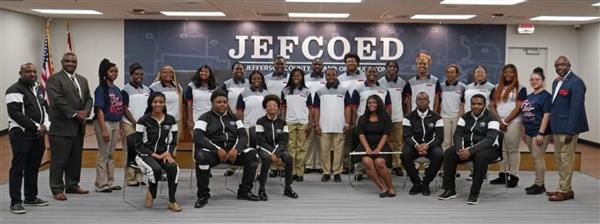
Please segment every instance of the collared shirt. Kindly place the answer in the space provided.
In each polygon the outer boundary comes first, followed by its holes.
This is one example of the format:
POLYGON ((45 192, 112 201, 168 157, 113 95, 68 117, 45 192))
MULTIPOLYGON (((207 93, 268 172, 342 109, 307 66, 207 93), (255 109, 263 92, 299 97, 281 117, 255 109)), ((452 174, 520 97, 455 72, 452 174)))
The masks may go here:
POLYGON ((440 116, 443 118, 458 118, 461 106, 464 102, 464 97, 466 85, 457 80, 453 83, 449 83, 448 81, 441 83, 442 95, 441 93, 440 116))
POLYGON ((264 76, 268 92, 275 95, 280 96, 281 96, 281 92, 286 85, 287 85, 288 81, 289 74, 285 72, 284 71, 284 75, 278 76, 274 75, 274 73, 270 73, 264 76))
POLYGON ((389 79, 387 75, 381 78, 377 81, 383 86, 387 87, 389 92, 391 103, 391 116, 392 122, 402 122, 404 117, 403 106, 403 91, 407 84, 405 80, 396 75, 395 79, 389 79))
POLYGON ((75 84, 76 88, 77 88, 79 93, 79 97, 82 98, 83 95, 82 92, 80 84, 75 74, 68 73, 66 70, 63 70, 67 75, 75 84))
POLYGON ((262 89, 256 89, 249 87, 240 93, 238 99, 236 109, 243 111, 243 123, 246 128, 250 128, 255 126, 258 119, 266 114, 266 112, 262 106, 262 101, 266 95, 271 94, 267 91, 262 89))
POLYGON ((245 78, 243 82, 242 82, 233 78, 232 78, 225 81, 222 86, 221 89, 227 92, 228 96, 228 102, 229 106, 232 111, 236 111, 236 107, 238 98, 240 94, 242 91, 250 86, 248 81, 245 78))
POLYGON ((416 108, 416 98, 419 92, 425 92, 429 97, 430 101, 429 108, 433 108, 435 100, 434 100, 436 95, 441 95, 442 91, 438 78, 430 74, 423 79, 419 79, 418 75, 410 79, 408 82, 407 88, 404 89, 404 95, 411 95, 411 101, 412 109, 416 108))
MULTIPOLYGON (((122 89, 121 93, 123 97, 123 102, 124 104, 130 112, 133 117, 135 122, 143 116, 147 105, 147 100, 152 90, 148 87, 142 84, 138 85, 135 85, 131 82, 126 85, 122 89)), ((123 121, 129 124, 130 122, 124 115, 123 121)))
POLYGON ((426 117, 429 112, 429 109, 425 110, 427 111, 421 112, 421 111, 417 109, 416 111, 417 111, 419 117, 424 118, 426 117))
POLYGON ((470 102, 472 97, 477 94, 480 94, 484 96, 486 100, 486 105, 487 107, 490 103, 490 95, 495 86, 495 85, 489 82, 485 81, 479 83, 475 82, 468 84, 465 89, 464 98, 462 101, 465 102, 464 107, 464 113, 471 111, 471 106, 470 102))
MULTIPOLYGON (((180 104, 183 102, 180 102, 179 91, 177 87, 176 86, 170 87, 166 85, 161 81, 158 81, 152 84, 151 84, 149 88, 156 92, 162 92, 165 96, 165 102, 167 109, 167 113, 174 117, 178 122, 181 117, 180 114, 180 104)), ((179 85, 180 84, 174 83, 175 85, 179 85)))
POLYGON ((357 117, 360 117, 364 113, 366 106, 368 97, 372 95, 376 95, 380 97, 380 98, 384 103, 385 107, 388 108, 391 106, 391 100, 388 88, 379 84, 379 82, 376 82, 375 85, 371 86, 368 85, 368 81, 365 81, 362 85, 356 88, 352 95, 353 106, 357 107, 357 117))

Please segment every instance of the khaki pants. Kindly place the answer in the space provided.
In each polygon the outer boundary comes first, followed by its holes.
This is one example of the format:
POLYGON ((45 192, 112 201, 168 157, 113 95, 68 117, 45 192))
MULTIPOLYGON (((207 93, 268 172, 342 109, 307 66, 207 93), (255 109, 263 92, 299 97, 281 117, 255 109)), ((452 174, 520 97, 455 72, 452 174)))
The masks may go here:
POLYGON ((320 156, 321 153, 320 140, 319 136, 315 135, 314 130, 309 134, 309 135, 305 143, 305 147, 307 151, 305 168, 310 169, 321 169, 321 165, 320 156))
POLYGON ((568 144, 565 143, 566 135, 558 134, 553 135, 553 140, 555 148, 555 162, 557 166, 559 174, 559 186, 558 191, 563 192, 567 192, 572 190, 571 181, 572 183, 572 175, 574 167, 575 161, 575 153, 578 135, 574 135, 572 141, 568 144))
POLYGON ((138 182, 142 182, 142 178, 141 174, 137 173, 134 169, 127 166, 128 162, 134 162, 135 164, 135 160, 131 161, 129 161, 130 156, 129 154, 134 152, 134 151, 128 148, 127 140, 127 136, 128 136, 135 133, 135 130, 133 125, 125 122, 121 122, 121 127, 123 131, 122 142, 122 146, 124 154, 124 158, 127 158, 126 164, 126 180, 128 185, 134 185, 138 183, 138 182))
POLYGON ((444 118, 442 119, 444 124, 443 129, 444 138, 443 139, 442 148, 444 151, 453 146, 453 136, 456 130, 457 125, 458 117, 456 118, 444 118))
MULTIPOLYGON (((400 122, 396 122, 392 123, 392 129, 388 139, 388 142, 391 148, 392 153, 393 152, 402 152, 404 142, 403 137, 403 125, 401 120, 400 122)), ((401 167, 401 163, 400 154, 393 154, 392 157, 392 168, 397 168, 401 167)))
POLYGON ((503 156, 503 161, 499 163, 501 172, 503 172, 514 175, 517 175, 519 170, 520 164, 520 155, 519 146, 523 132, 523 128, 522 124, 519 120, 518 122, 512 122, 508 125, 507 130, 504 134, 503 145, 503 150, 502 148, 503 156))
POLYGON ((106 126, 110 136, 110 141, 106 142, 103 140, 102 133, 98 120, 94 120, 93 124, 98 145, 98 150, 96 164, 96 176, 95 185, 97 189, 103 189, 108 188, 113 186, 114 180, 114 162, 113 158, 115 149, 117 143, 120 138, 119 134, 120 130, 120 123, 116 122, 106 121, 106 126))
POLYGON ((344 143, 345 137, 343 133, 322 133, 320 139, 321 151, 320 149, 321 159, 321 166, 323 170, 323 174, 331 175, 332 174, 336 175, 341 173, 343 169, 342 161, 344 148, 344 143), (331 155, 333 151, 333 160, 332 162, 331 155))
POLYGON ((534 138, 526 135, 525 137, 525 141, 530 151, 533 158, 535 171, 535 179, 534 184, 540 186, 544 185, 545 171, 545 163, 544 156, 551 136, 544 136, 543 144, 540 146, 535 142, 534 138))
POLYGON ((288 124, 289 138, 288 149, 292 157, 293 163, 293 175, 302 176, 304 173, 306 152, 306 148, 304 146, 306 139, 306 130, 308 127, 308 125, 297 123, 288 124))

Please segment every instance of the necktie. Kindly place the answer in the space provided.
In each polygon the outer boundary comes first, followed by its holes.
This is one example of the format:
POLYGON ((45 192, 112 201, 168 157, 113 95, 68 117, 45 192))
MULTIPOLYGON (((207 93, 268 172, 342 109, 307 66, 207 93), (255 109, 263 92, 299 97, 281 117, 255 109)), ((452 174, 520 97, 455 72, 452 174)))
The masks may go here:
POLYGON ((75 75, 71 75, 70 78, 72 80, 73 84, 75 87, 77 91, 78 96, 81 98, 81 95, 79 87, 77 84, 77 83, 75 79, 75 75))
POLYGON ((557 82, 558 80, 559 82, 564 80, 564 77, 560 76, 556 78, 557 82))

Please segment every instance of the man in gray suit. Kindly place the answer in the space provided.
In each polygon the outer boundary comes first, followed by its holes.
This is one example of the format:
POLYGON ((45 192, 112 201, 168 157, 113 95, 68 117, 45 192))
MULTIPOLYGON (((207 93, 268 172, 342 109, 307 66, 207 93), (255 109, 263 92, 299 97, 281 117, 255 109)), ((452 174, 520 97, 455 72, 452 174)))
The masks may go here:
POLYGON ((49 131, 49 140, 51 153, 50 172, 50 188, 56 200, 65 200, 67 199, 64 193, 83 194, 89 193, 89 191, 84 189, 79 186, 84 135, 85 135, 85 120, 89 116, 93 104, 88 85, 87 79, 80 75, 75 73, 77 65, 77 58, 75 54, 71 53, 65 53, 61 61, 62 70, 59 72, 50 76, 47 82, 47 91, 50 104, 49 117, 52 124, 49 131))

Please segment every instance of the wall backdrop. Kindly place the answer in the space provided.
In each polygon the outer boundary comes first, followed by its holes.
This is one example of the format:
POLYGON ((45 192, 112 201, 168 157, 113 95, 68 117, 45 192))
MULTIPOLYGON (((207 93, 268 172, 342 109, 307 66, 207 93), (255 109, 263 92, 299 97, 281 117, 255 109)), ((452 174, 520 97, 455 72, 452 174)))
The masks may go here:
MULTIPOLYGON (((246 71, 259 70, 266 73, 272 71, 272 61, 278 54, 287 58, 288 71, 295 66, 310 72, 310 60, 316 57, 322 58, 326 67, 335 66, 341 74, 344 70, 342 55, 348 52, 358 53, 361 57, 361 69, 368 65, 376 66, 382 71, 387 60, 396 60, 400 65, 400 73, 405 79, 415 74, 415 58, 418 53, 424 51, 432 55, 433 61, 431 72, 439 78, 445 81, 444 70, 446 65, 452 63, 459 64, 461 71, 461 80, 468 83, 474 67, 479 64, 485 65, 488 69, 489 80, 495 83, 500 69, 505 63, 506 25, 450 25, 359 23, 314 23, 292 22, 241 22, 125 20, 124 28, 125 42, 125 65, 135 62, 141 63, 145 69, 145 83, 150 84, 161 66, 170 63, 176 70, 181 84, 189 83, 189 77, 200 66, 206 64, 212 67, 219 81, 230 77, 230 67, 233 62, 240 61, 246 65, 246 71)), ((129 81, 129 74, 125 72, 125 82, 129 81)))

